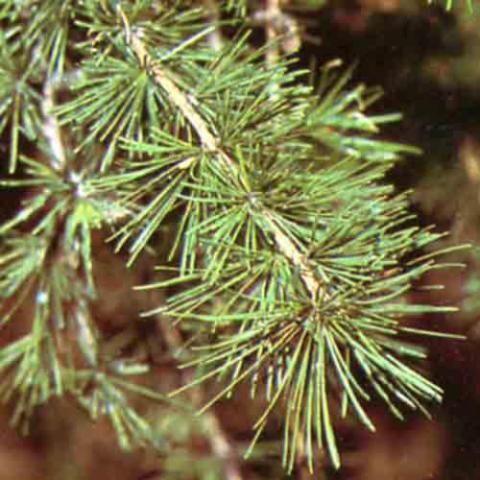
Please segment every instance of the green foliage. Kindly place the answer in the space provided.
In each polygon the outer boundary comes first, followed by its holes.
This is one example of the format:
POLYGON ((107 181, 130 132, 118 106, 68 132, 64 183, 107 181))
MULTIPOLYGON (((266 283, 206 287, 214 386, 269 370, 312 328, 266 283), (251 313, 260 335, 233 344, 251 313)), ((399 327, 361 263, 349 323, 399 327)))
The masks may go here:
POLYGON ((52 395, 60 396, 70 393, 88 410, 93 419, 105 414, 110 418, 119 437, 120 445, 126 448, 130 446, 131 440, 154 443, 148 423, 131 408, 124 397, 122 390, 136 390, 158 398, 156 394, 144 391, 120 377, 148 370, 148 366, 125 365, 123 369, 118 369, 119 358, 100 365, 97 341, 98 334, 89 311, 88 303, 95 295, 91 243, 92 231, 115 218, 119 212, 117 205, 105 203, 104 199, 96 199, 90 185, 91 180, 73 172, 67 180, 47 165, 23 157, 27 173, 32 180, 2 182, 5 187, 29 187, 36 191, 24 204, 16 216, 2 226, 0 231, 5 240, 0 262, 2 269, 0 274, 1 298, 4 302, 2 323, 8 322, 27 299, 33 298, 34 307, 31 331, 0 351, 0 368, 5 374, 1 385, 4 401, 16 396, 15 408, 12 418, 13 425, 22 422, 27 429, 29 418, 37 406, 45 404, 52 395), (62 338, 69 331, 76 336, 78 349, 84 358, 79 365, 77 351, 65 351, 62 338), (26 230, 28 224, 29 236, 25 237, 20 229, 26 230), (119 378, 104 373, 105 369, 119 378), (9 300, 14 300, 12 306, 7 306, 9 300))
MULTIPOLYGON (((188 2, 50 1, 7 2, 2 11, 9 25, 2 35, 0 94, 0 129, 10 128, 10 171, 16 174, 20 136, 36 141, 36 158, 20 155, 23 177, 3 180, 5 188, 22 187, 27 193, 19 210, 1 226, 0 285, 2 324, 12 321, 21 306, 33 304, 31 331, 0 350, 4 398, 16 398, 13 421, 25 418, 53 395, 72 394, 94 419, 107 415, 124 449, 136 443, 162 444, 148 422, 128 404, 128 392, 164 400, 164 396, 122 378, 148 368, 134 358, 108 358, 101 347, 107 342, 94 320, 95 278, 92 239, 97 231, 109 230, 118 250, 128 248, 129 266, 149 249, 161 258, 159 235, 168 226, 173 233, 163 279, 138 288, 144 290, 168 289, 166 301, 143 315, 176 322, 192 335, 187 366, 197 368, 197 377, 175 393, 219 376, 223 386, 204 408, 231 394, 242 381, 250 380, 252 395, 262 392, 266 407, 254 426, 253 448, 273 411, 285 411, 283 466, 292 472, 298 455, 305 454, 312 472, 318 453, 326 449, 335 468, 341 464, 335 437, 334 418, 352 412, 369 430, 375 430, 365 405, 374 396, 383 399, 395 416, 402 418, 402 406, 427 413, 426 402, 440 400, 442 391, 415 368, 426 353, 410 342, 412 334, 435 334, 403 326, 402 319, 409 314, 451 311, 447 307, 409 304, 407 294, 424 273, 437 267, 434 253, 420 256, 440 235, 416 226, 405 194, 397 194, 384 181, 385 174, 402 155, 416 150, 375 138, 383 123, 398 120, 398 115, 369 116, 365 109, 378 97, 378 91, 350 85, 350 72, 338 74, 331 64, 322 69, 317 89, 304 85, 308 72, 297 71, 292 60, 265 65, 263 58, 269 47, 253 50, 243 31, 216 52, 207 41, 215 26, 205 26, 202 10, 188 8, 188 2), (75 346, 65 353, 66 336, 73 332, 75 346), (18 27, 29 14, 28 29, 18 27)), ((225 8, 242 10, 246 3, 227 2, 225 8)))
MULTIPOLYGON (((458 7, 460 3, 460 8, 463 8, 464 6, 468 9, 469 13, 473 13, 475 8, 474 5, 473 0, 467 0, 464 2, 457 2, 454 0, 445 0, 445 2, 441 2, 444 4, 446 10, 451 10, 458 7)), ((429 0, 429 3, 435 3, 431 0, 429 0)))
POLYGON ((21 27, 16 26, 0 32, 0 134, 8 127, 10 139, 9 169, 12 174, 16 167, 18 155, 20 134, 24 134, 28 140, 34 140, 40 127, 40 96, 32 84, 38 80, 38 60, 32 58, 23 50, 20 38, 21 27))
POLYGON ((35 48, 39 53, 43 64, 47 66, 47 75, 57 77, 63 75, 65 64, 67 60, 67 42, 69 34, 70 22, 74 13, 73 2, 69 0, 58 0, 56 1, 50 1, 43 5, 39 2, 30 2, 28 7, 31 17, 24 35, 26 48, 29 49, 35 48))

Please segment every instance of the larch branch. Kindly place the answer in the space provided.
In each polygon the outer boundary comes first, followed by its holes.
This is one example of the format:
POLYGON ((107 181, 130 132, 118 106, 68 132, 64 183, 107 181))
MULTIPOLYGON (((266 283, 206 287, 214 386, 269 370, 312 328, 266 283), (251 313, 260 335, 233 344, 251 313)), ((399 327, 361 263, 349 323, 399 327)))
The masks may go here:
MULTIPOLYGON (((229 169, 237 174, 239 170, 236 163, 232 158, 219 148, 219 143, 210 130, 207 123, 195 109, 188 97, 176 84, 162 67, 151 58, 143 42, 139 36, 129 30, 127 40, 140 62, 148 68, 155 81, 166 93, 169 97, 171 102, 177 107, 196 132, 203 147, 209 151, 216 154, 217 158, 229 169)), ((262 211, 279 251, 295 266, 299 269, 302 280, 312 299, 316 300, 322 291, 321 284, 312 266, 305 255, 301 252, 291 239, 280 228, 271 212, 265 206, 262 211)))

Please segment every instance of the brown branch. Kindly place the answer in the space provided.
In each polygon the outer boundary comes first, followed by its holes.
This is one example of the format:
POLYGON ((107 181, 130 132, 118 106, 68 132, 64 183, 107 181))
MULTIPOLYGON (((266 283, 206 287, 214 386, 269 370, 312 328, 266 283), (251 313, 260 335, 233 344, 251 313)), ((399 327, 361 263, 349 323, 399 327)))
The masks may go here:
POLYGON ((272 67, 276 65, 280 58, 281 52, 289 54, 296 52, 301 46, 302 33, 298 21, 294 17, 289 14, 284 12, 281 7, 286 4, 289 0, 264 0, 264 9, 259 9, 253 14, 252 19, 255 24, 263 25, 267 42, 266 57, 266 62, 267 66, 272 67))
POLYGON ((215 27, 213 31, 208 35, 208 40, 209 44, 214 51, 220 51, 222 48, 224 43, 220 29, 218 25, 220 20, 220 16, 218 4, 216 0, 203 0, 207 11, 210 17, 210 21, 215 27))
POLYGON ((266 53, 266 61, 268 66, 271 67, 275 66, 278 62, 280 55, 279 46, 277 42, 278 33, 275 24, 275 19, 281 15, 280 4, 280 0, 266 0, 265 17, 265 28, 267 40, 269 42, 266 53))
POLYGON ((264 216, 269 225, 277 245, 282 254, 288 258, 294 266, 299 268, 301 277, 305 286, 314 300, 323 292, 323 290, 314 270, 310 264, 307 257, 299 251, 297 247, 293 242, 277 225, 271 212, 267 210, 264 210, 264 216))

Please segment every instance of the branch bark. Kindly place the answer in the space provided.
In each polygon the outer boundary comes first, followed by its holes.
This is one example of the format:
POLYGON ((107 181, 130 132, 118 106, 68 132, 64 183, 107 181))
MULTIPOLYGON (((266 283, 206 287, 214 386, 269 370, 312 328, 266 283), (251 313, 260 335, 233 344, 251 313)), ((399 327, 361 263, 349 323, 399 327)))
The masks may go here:
POLYGON ((265 16, 266 20, 265 24, 266 36, 268 43, 266 54, 267 66, 273 66, 277 64, 280 56, 278 43, 276 43, 277 37, 277 31, 275 27, 275 19, 281 14, 280 5, 280 0, 266 0, 265 16))
POLYGON ((48 78, 46 79, 43 91, 42 111, 45 121, 43 127, 43 132, 48 143, 53 157, 51 160, 51 164, 54 169, 58 171, 64 170, 66 166, 66 155, 64 146, 62 141, 61 132, 57 117, 52 112, 55 105, 54 100, 54 80, 48 78))
POLYGON ((219 8, 218 4, 216 0, 203 0, 210 17, 210 21, 215 27, 213 31, 208 35, 208 40, 211 47, 214 51, 220 51, 222 48, 224 43, 221 31, 219 27, 220 17, 219 8))

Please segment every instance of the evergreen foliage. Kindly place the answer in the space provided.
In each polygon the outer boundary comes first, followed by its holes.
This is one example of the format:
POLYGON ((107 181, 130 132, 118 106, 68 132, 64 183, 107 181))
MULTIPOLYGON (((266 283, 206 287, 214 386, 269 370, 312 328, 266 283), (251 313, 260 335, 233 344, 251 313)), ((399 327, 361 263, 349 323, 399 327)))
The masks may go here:
MULTIPOLYGON (((400 119, 398 115, 369 115, 366 110, 380 92, 351 84, 350 73, 330 62, 308 86, 308 71, 299 71, 290 57, 264 62, 280 42, 254 49, 245 26, 247 2, 230 1, 221 6, 236 34, 212 49, 211 36, 220 26, 208 21, 209 12, 186 1, 120 0, 1 0, 0 15, 3 27, 0 38, 0 128, 9 147, 3 161, 9 171, 0 184, 5 188, 21 188, 25 192, 20 208, 1 226, 0 283, 2 326, 14 321, 20 309, 31 304, 31 330, 0 349, 1 389, 3 398, 14 404, 13 423, 26 425, 33 411, 54 396, 72 395, 93 419, 107 415, 123 448, 139 442, 159 446, 159 433, 128 403, 132 393, 169 403, 176 394, 218 376, 221 386, 202 411, 224 396, 230 396, 242 381, 251 382, 251 394, 264 397, 265 408, 255 424, 252 448, 275 411, 285 411, 283 465, 291 472, 298 456, 306 456, 311 471, 324 448, 335 468, 341 464, 334 431, 334 418, 352 413, 370 430, 375 430, 365 405, 373 397, 381 398, 395 416, 402 418, 402 407, 427 413, 428 402, 441 400, 442 390, 420 371, 426 352, 412 341, 415 335, 442 335, 405 326, 401 319, 410 314, 444 312, 452 308, 409 303, 408 294, 424 272, 444 266, 434 260, 440 252, 428 248, 443 235, 418 227, 408 208, 408 194, 399 194, 383 179, 397 159, 416 150, 376 138, 382 124, 400 119), (94 235, 107 232, 117 252, 127 252, 129 266, 146 253, 159 264, 160 280, 137 287, 141 290, 166 290, 166 301, 141 315, 172 323, 188 341, 182 368, 196 368, 196 378, 172 392, 157 392, 128 379, 146 372, 150 366, 134 359, 104 355, 106 340, 94 320, 94 301, 96 297, 94 235)), ((171 344, 172 356, 180 348, 171 344)))

